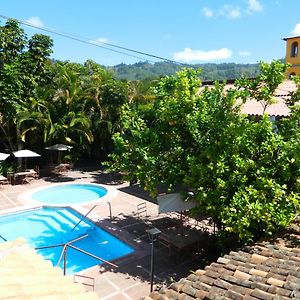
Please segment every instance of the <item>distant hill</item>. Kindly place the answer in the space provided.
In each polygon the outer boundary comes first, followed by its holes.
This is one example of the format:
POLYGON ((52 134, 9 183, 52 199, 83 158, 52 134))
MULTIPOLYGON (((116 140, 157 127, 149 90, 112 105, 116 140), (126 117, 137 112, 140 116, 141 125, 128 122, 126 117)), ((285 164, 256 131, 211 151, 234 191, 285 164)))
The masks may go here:
MULTIPOLYGON (((153 64, 146 62, 139 62, 132 65, 121 64, 107 68, 112 71, 113 71, 118 79, 137 80, 154 79, 162 76, 169 75, 173 75, 183 67, 179 65, 166 62, 158 62, 153 64)), ((212 63, 205 64, 201 64, 193 65, 193 67, 202 69, 202 74, 201 76, 202 80, 217 80, 234 79, 239 78, 243 75, 251 77, 255 77, 259 71, 259 64, 247 64, 225 63, 218 64, 212 63)))

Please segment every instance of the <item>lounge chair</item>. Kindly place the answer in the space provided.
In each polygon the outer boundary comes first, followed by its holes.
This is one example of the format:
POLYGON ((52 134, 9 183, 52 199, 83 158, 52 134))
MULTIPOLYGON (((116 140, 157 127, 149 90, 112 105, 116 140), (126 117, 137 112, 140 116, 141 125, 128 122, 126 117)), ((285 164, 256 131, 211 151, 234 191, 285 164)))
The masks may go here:
POLYGON ((38 179, 39 177, 39 169, 35 167, 34 169, 28 169, 24 172, 28 173, 26 175, 26 177, 31 177, 35 179, 38 179))
POLYGON ((0 184, 9 184, 10 183, 7 177, 6 177, 2 175, 0 175, 0 184))

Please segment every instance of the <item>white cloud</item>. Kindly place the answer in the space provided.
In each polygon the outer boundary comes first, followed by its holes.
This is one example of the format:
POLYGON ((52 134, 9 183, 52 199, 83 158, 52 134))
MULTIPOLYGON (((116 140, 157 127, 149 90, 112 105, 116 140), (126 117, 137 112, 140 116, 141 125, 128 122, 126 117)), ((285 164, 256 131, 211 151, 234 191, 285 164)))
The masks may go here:
POLYGON ((240 54, 238 55, 244 57, 253 56, 251 55, 253 54, 248 51, 241 51, 237 54, 240 54))
POLYGON ((35 16, 33 17, 32 17, 26 20, 25 22, 33 26, 40 27, 44 27, 44 25, 42 21, 39 17, 35 16))
POLYGON ((220 11, 220 15, 222 15, 230 19, 236 19, 241 17, 241 12, 239 7, 235 7, 230 5, 224 5, 222 9, 220 11))
POLYGON ((179 61, 185 62, 187 63, 199 61, 209 61, 221 59, 226 59, 231 57, 232 55, 232 51, 226 48, 222 48, 217 50, 204 51, 200 50, 193 50, 189 48, 185 48, 184 51, 178 52, 176 52, 173 56, 174 60, 179 61))
POLYGON ((210 8, 204 7, 202 10, 204 15, 209 18, 214 16, 214 14, 212 10, 210 8))
POLYGON ((291 33, 291 34, 296 35, 300 35, 300 23, 297 23, 291 33))
POLYGON ((258 1, 260 0, 249 0, 248 3, 248 11, 251 12, 259 12, 263 10, 263 8, 260 2, 258 1))

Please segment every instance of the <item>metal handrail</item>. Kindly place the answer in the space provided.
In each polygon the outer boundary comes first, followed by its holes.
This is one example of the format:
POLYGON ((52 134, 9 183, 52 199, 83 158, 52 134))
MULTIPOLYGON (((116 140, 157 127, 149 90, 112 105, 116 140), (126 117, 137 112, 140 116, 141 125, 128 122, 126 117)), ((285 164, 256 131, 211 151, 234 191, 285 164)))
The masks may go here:
POLYGON ((76 282, 74 283, 79 282, 84 285, 92 287, 92 288, 94 292, 95 284, 95 278, 92 277, 79 274, 74 274, 73 279, 74 282, 76 282), (90 284, 85 282, 77 281, 76 279, 77 277, 90 280, 93 282, 90 284))
POLYGON ((79 222, 70 230, 73 231, 83 220, 84 219, 85 219, 92 210, 97 206, 99 205, 95 205, 80 219, 79 222))
POLYGON ((57 244, 45 246, 36 247, 33 249, 37 250, 40 250, 52 248, 58 247, 62 247, 66 244, 60 243, 62 244, 57 244))
MULTIPOLYGON (((99 205, 94 205, 79 221, 71 230, 72 232, 83 220, 84 219, 85 219, 94 208, 98 206, 99 205)), ((110 218, 112 221, 112 214, 111 203, 109 202, 106 203, 110 206, 109 207, 110 218)))
POLYGON ((72 243, 82 239, 88 237, 88 234, 84 234, 86 235, 81 236, 70 241, 64 244, 58 244, 47 246, 36 247, 35 250, 50 248, 59 247, 63 246, 63 249, 59 258, 57 265, 58 267, 63 257, 64 259, 64 267, 63 274, 66 275, 66 263, 67 259, 66 258, 68 246, 84 254, 94 258, 103 262, 113 267, 118 268, 118 266, 93 254, 83 250, 70 244, 72 243))
POLYGON ((1 234, 0 237, 1 238, 5 241, 7 241, 7 239, 5 239, 1 234))
POLYGON ((69 244, 75 242, 84 238, 88 237, 88 234, 86 234, 84 235, 69 241, 68 242, 64 244, 63 249, 61 253, 60 257, 58 261, 57 266, 59 266, 61 261, 63 257, 66 252, 67 249, 66 249, 69 244))
POLYGON ((108 264, 113 267, 118 268, 118 266, 112 263, 97 256, 93 254, 83 250, 84 249, 81 249, 70 244, 68 244, 66 245, 82 253, 92 257, 93 258, 97 259, 107 264, 108 264))
POLYGON ((111 203, 109 202, 106 203, 110 206, 109 207, 110 218, 112 221, 113 217, 112 219, 112 214, 111 203))

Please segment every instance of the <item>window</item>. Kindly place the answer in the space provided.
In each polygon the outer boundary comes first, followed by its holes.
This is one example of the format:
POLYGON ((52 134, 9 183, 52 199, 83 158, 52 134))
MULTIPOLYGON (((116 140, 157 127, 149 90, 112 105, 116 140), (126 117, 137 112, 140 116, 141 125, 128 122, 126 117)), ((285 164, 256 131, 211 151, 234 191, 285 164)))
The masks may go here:
POLYGON ((292 77, 296 75, 293 71, 292 73, 289 74, 288 78, 291 79, 292 79, 292 77))
POLYGON ((298 55, 298 42, 293 42, 291 46, 291 57, 297 57, 298 55))

